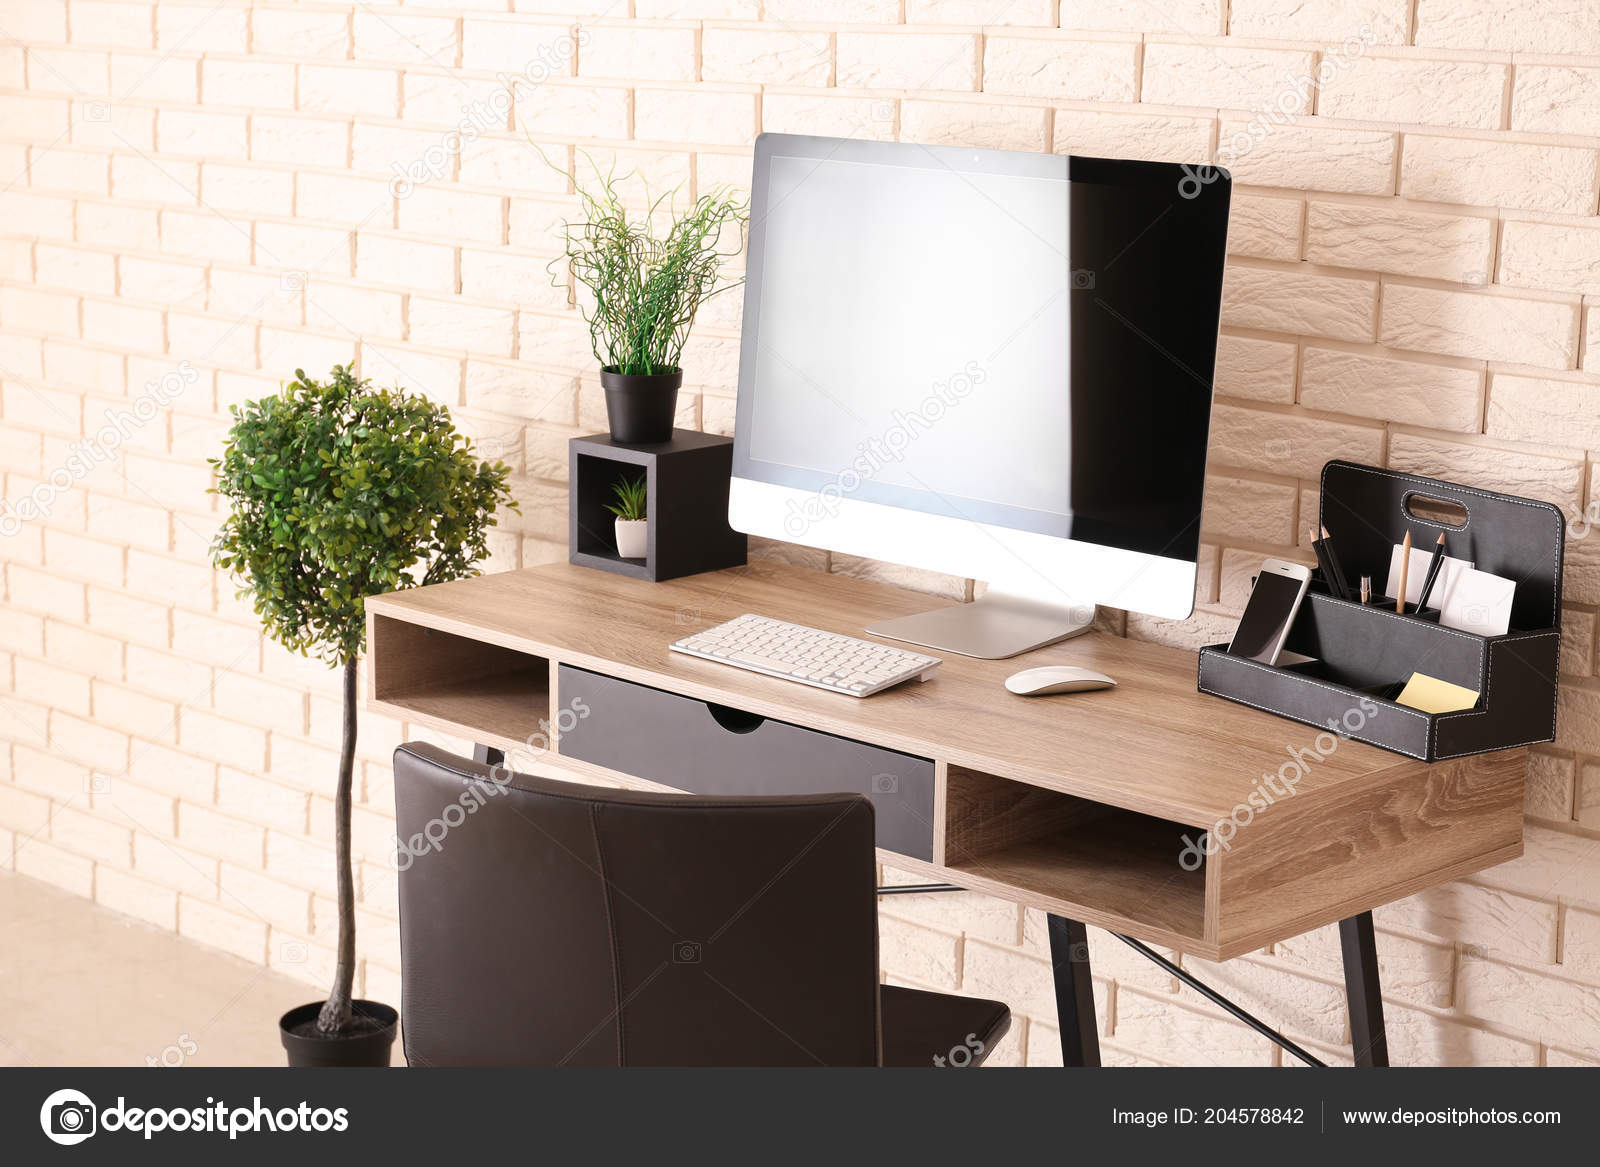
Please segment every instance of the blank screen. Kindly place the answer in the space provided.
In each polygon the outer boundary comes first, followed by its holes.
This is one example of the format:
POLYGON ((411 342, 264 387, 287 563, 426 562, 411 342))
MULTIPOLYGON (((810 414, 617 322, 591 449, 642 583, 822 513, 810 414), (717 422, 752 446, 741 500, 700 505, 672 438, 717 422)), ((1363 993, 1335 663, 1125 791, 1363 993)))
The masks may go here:
POLYGON ((758 460, 824 469, 849 467, 875 437, 887 452, 895 430, 906 431, 902 459, 885 459, 873 483, 1064 515, 1069 503, 1068 479, 1061 472, 1070 454, 1067 394, 1037 389, 1066 384, 1067 216, 1065 182, 1006 175, 965 175, 939 167, 912 169, 778 156, 772 160, 756 374, 761 391, 754 405, 750 452, 758 460), (983 449, 1010 449, 1003 462, 971 455, 983 449))
POLYGON ((753 213, 751 286, 747 293, 740 408, 741 474, 816 489, 833 482, 850 497, 1178 558, 1195 559, 1220 294, 1226 197, 1181 198, 1176 167, 899 146, 900 165, 773 153, 753 213), (1027 164, 962 166, 962 159, 1023 159, 1027 164))

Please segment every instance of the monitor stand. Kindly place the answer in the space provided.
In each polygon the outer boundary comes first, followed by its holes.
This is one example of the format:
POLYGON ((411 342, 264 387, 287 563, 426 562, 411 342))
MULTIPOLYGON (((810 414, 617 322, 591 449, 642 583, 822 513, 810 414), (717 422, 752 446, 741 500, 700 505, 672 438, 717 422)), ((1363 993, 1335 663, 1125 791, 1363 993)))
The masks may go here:
POLYGON ((865 629, 869 633, 930 648, 983 659, 1004 659, 1081 634, 1092 626, 1096 607, 1049 600, 992 585, 975 601, 871 624, 865 629))

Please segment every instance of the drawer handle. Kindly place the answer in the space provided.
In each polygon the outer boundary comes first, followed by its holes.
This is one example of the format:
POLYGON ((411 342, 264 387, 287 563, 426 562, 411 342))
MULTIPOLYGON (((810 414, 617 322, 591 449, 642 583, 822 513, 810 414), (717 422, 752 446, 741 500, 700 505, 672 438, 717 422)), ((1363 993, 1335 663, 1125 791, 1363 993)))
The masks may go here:
POLYGON ((753 732, 761 726, 767 719, 763 716, 719 704, 707 702, 706 707, 715 721, 724 729, 732 733, 745 734, 753 732))

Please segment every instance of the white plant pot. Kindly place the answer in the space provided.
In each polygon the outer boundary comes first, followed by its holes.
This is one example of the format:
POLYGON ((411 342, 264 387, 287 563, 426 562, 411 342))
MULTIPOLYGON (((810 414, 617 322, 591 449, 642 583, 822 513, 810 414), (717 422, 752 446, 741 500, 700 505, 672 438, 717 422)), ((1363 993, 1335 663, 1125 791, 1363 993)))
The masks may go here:
POLYGON ((615 536, 619 555, 623 558, 634 559, 642 559, 647 557, 648 547, 648 520, 625 520, 618 517, 615 521, 615 536))

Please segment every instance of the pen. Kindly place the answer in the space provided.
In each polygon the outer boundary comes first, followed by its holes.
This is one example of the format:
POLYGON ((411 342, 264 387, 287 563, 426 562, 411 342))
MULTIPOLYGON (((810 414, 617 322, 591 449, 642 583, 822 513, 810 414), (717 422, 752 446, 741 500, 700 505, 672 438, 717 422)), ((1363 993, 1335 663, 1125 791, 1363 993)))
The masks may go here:
POLYGON ((1360 579, 1360 602, 1364 605, 1371 603, 1372 585, 1372 577, 1369 575, 1363 575, 1360 579))
POLYGON ((1438 537, 1417 606, 1419 614, 1426 606, 1441 570, 1445 547, 1445 533, 1441 532, 1438 537))
POLYGON ((1406 531, 1404 535, 1400 560, 1398 580, 1398 586, 1395 598, 1395 610, 1397 614, 1404 614, 1408 575, 1409 559, 1412 547, 1412 538, 1410 532, 1406 531))
POLYGON ((1330 595, 1342 598, 1336 583, 1324 543, 1318 540, 1315 528, 1308 526, 1308 535, 1327 589, 1330 595))
POLYGON ((1322 541, 1333 576, 1341 598, 1348 600, 1350 596, 1350 590, 1334 549, 1331 535, 1325 526, 1320 528, 1322 541))

